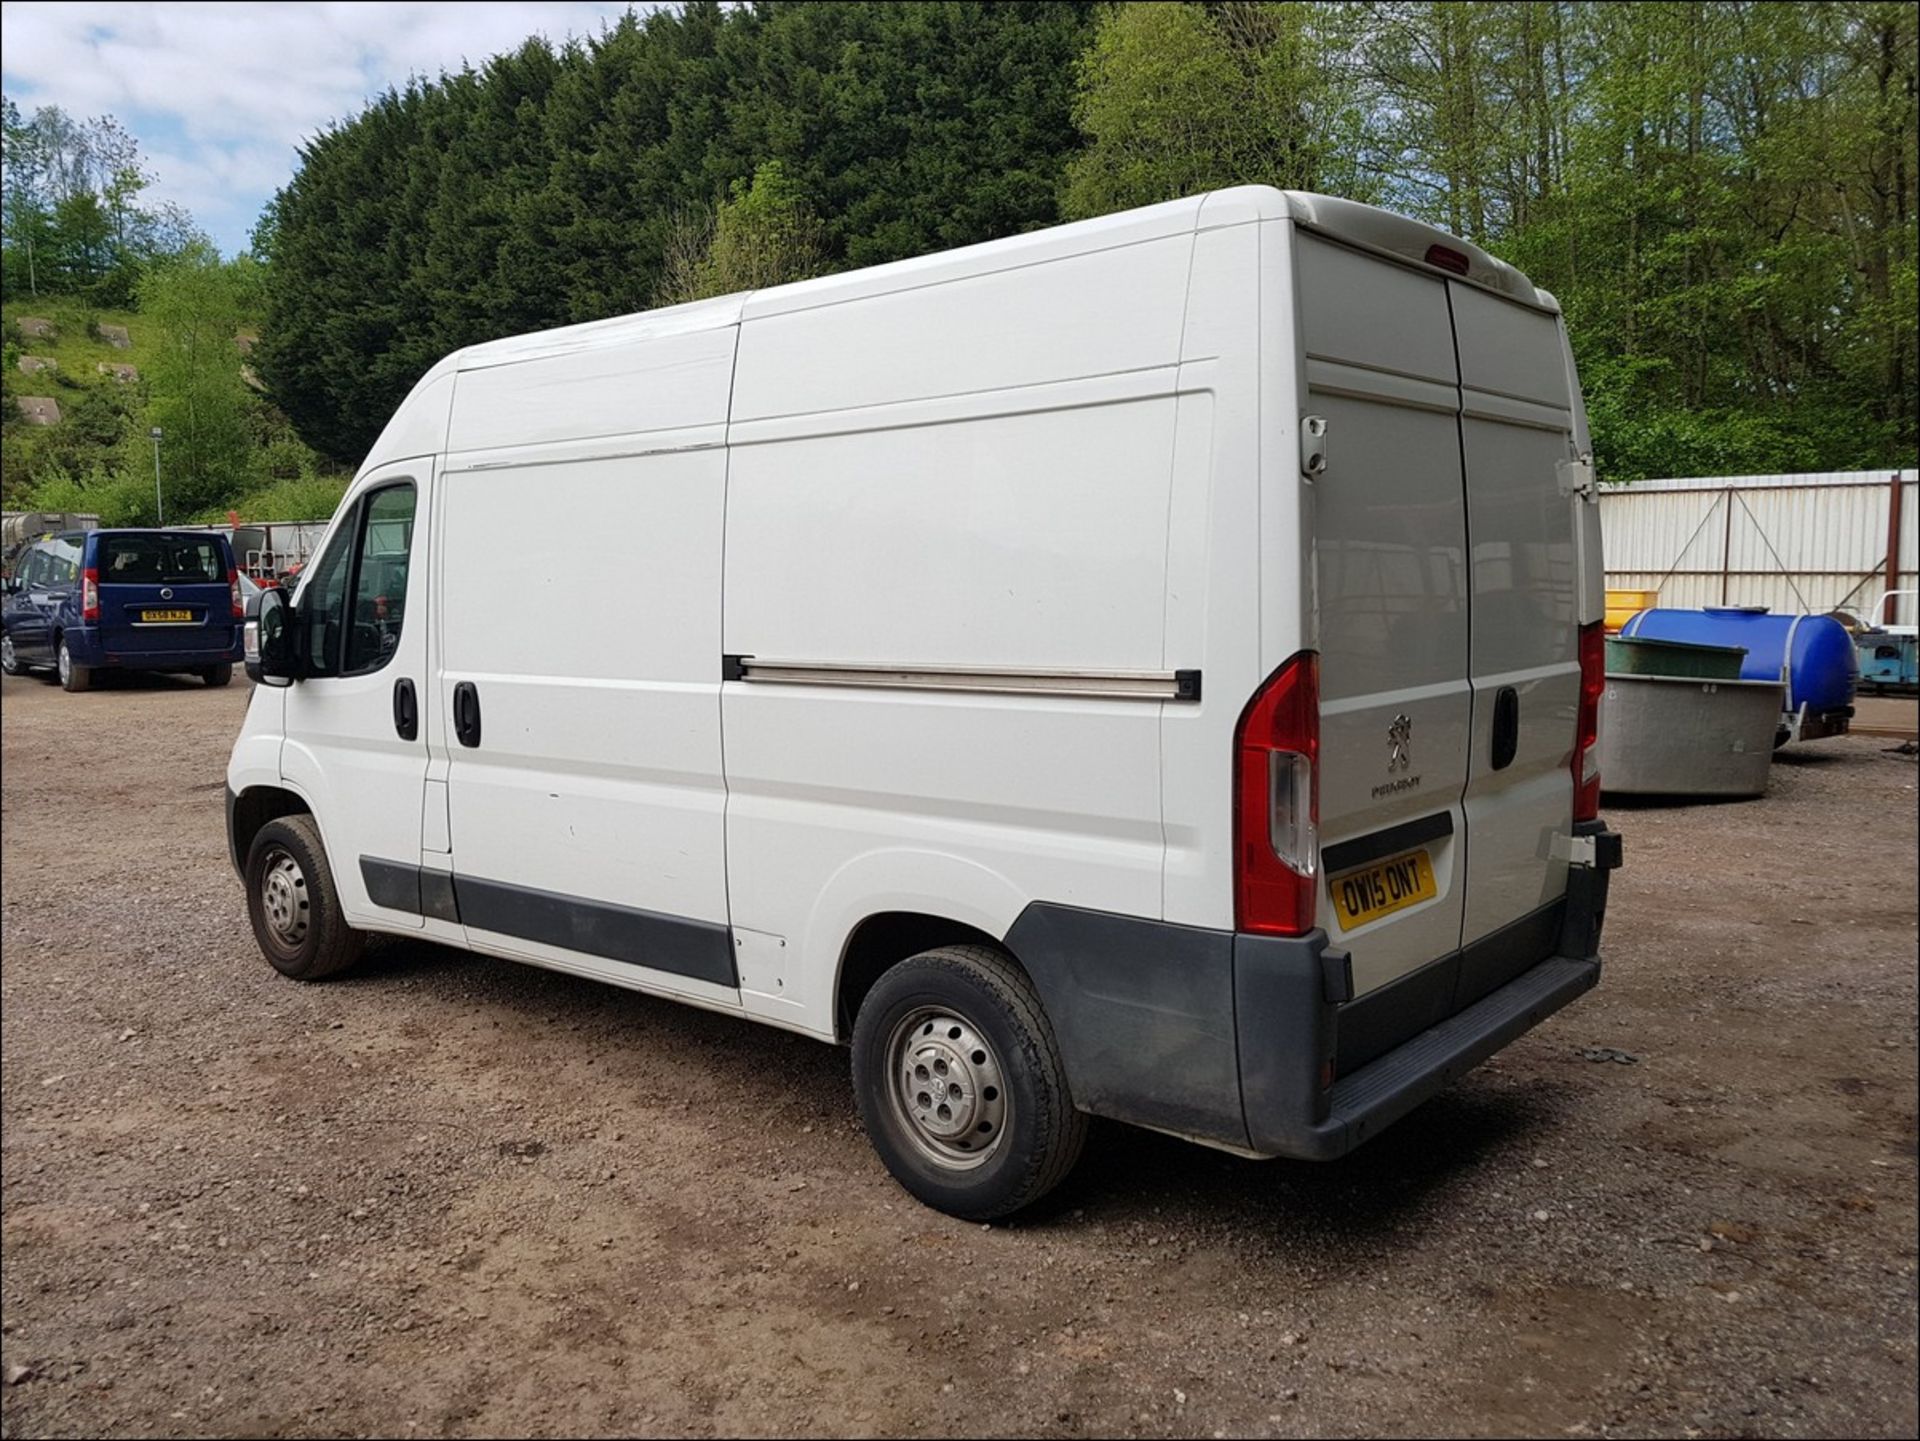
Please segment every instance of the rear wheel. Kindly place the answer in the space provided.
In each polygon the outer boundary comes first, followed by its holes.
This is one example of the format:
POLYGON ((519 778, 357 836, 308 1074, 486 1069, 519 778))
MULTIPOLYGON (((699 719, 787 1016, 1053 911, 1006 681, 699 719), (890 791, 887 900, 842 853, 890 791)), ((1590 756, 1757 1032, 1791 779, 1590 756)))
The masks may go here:
POLYGON ((72 658, 67 641, 64 637, 59 641, 57 656, 57 673, 60 684, 67 692, 81 692, 90 689, 92 682, 92 669, 76 662, 72 658))
POLYGON ((318 981, 346 971, 360 958, 364 937, 346 924, 317 828, 309 816, 297 815, 278 818, 263 826, 250 846, 245 872, 250 920, 258 943, 269 964, 286 976, 303 981, 318 981))
POLYGON ((1011 1214, 1038 1200, 1068 1175, 1084 1144, 1087 1119, 1073 1108, 1053 1032, 1030 981, 1006 956, 982 946, 950 946, 913 957, 884 974, 863 1001, 855 1024, 852 1061, 856 1095, 870 1140, 895 1179, 924 1203, 967 1220, 989 1220, 1011 1214))
POLYGON ((200 675, 209 687, 220 687, 228 685, 232 679, 233 667, 230 662, 202 669, 200 675))

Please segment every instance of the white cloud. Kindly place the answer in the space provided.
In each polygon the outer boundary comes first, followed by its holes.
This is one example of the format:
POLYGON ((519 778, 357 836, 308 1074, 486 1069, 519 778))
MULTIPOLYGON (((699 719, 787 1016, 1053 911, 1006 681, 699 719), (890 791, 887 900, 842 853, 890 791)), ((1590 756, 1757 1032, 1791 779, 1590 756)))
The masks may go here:
POLYGON ((296 145, 330 123, 353 115, 374 95, 415 75, 430 77, 517 47, 533 33, 555 41, 594 34, 628 8, 624 3, 302 3, 218 3, 7 3, 0 6, 6 38, 2 69, 7 94, 25 109, 54 103, 76 116, 115 115, 140 139, 160 197, 184 204, 231 250, 259 208, 293 172, 296 145))

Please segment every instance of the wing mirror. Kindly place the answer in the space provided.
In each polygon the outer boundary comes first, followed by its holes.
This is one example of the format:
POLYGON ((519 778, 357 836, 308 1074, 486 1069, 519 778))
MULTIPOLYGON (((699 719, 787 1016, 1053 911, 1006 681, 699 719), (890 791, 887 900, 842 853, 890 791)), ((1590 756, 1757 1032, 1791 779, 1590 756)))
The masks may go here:
POLYGON ((284 592, 278 589, 264 589, 249 601, 244 628, 244 661, 247 674, 255 682, 271 686, 284 687, 301 678, 294 647, 295 613, 284 592))

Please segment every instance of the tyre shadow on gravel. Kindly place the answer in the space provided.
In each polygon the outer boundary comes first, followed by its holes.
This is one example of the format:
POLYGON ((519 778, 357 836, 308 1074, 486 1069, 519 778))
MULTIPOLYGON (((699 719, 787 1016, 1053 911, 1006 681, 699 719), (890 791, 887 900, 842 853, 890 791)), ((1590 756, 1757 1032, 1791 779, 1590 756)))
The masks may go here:
POLYGON ((195 674, 121 670, 108 668, 94 671, 91 677, 91 688, 95 690, 164 692, 183 691, 219 691, 219 687, 210 687, 195 674))
POLYGON ((1493 1092, 1469 1077, 1432 1099, 1342 1159, 1326 1163, 1245 1159, 1115 1123, 1097 1121, 1080 1168, 1058 1194, 1056 1209, 1081 1208, 1104 1216, 1115 1209, 1176 1217, 1180 1225, 1225 1232, 1264 1243, 1283 1239, 1287 1249, 1319 1253, 1330 1261, 1359 1258, 1390 1242, 1395 1247, 1416 1239, 1451 1197, 1491 1185, 1489 1164, 1504 1153, 1554 1132, 1562 1103, 1559 1088, 1493 1092))
MULTIPOLYGON (((1094 1217, 1106 1223, 1140 1223, 1217 1236, 1229 1245, 1312 1254, 1331 1265, 1373 1263, 1382 1248, 1415 1241, 1462 1194, 1494 1186, 1500 1155, 1552 1136, 1573 1094, 1568 1086, 1532 1084, 1524 1091, 1481 1075, 1469 1075, 1340 1161, 1328 1163, 1250 1160, 1119 1123, 1096 1120, 1081 1162, 1063 1187, 1010 1223, 1020 1230, 1072 1232, 1094 1217)), ((330 985, 360 994, 408 984, 413 1004, 428 998, 492 1013, 514 1029, 544 1034, 548 1045, 603 1059, 611 1036, 625 1049, 683 1058, 748 1114, 766 1114, 783 1107, 854 1114, 846 1051, 800 1035, 581 978, 420 941, 385 936, 373 945, 360 969, 330 985)))

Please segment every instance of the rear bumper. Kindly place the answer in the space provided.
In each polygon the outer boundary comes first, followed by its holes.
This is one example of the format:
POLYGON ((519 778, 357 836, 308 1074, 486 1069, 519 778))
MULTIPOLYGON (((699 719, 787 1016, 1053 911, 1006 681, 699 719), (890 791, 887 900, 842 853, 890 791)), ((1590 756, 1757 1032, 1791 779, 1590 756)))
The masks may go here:
MULTIPOLYGON (((191 644, 183 643, 172 648, 130 650, 120 646, 113 636, 91 626, 70 628, 62 634, 75 662, 93 669, 108 668, 135 670, 185 670, 243 661, 242 632, 239 626, 214 627, 191 634, 191 644)), ((183 634, 179 639, 184 643, 190 638, 183 634)))
MULTIPOLYGON (((1600 960, 1552 956, 1539 961, 1485 997, 1323 1088, 1324 1069, 1308 1075, 1300 1062, 1315 1052, 1268 1040, 1242 1049, 1243 1096, 1250 1148, 1261 1154, 1312 1160, 1330 1160, 1348 1152, 1597 984, 1600 960)), ((1308 1046, 1324 1046, 1322 1066, 1334 1065, 1337 1021, 1324 1040, 1314 1012, 1299 1006, 1276 1012, 1270 1003, 1285 999, 1295 965, 1291 957, 1253 954, 1243 959, 1252 976, 1249 989, 1270 1004, 1251 1019, 1253 1028, 1273 1036, 1295 1027, 1268 1024, 1290 1013, 1308 1046)), ((1313 985, 1321 981, 1316 964, 1313 985)))
POLYGON ((1594 840, 1594 863, 1572 869, 1564 899, 1359 1001, 1347 1000, 1345 958, 1320 931, 1292 939, 1200 930, 1053 906, 1031 905, 1006 939, 1033 976, 1056 1032, 1077 1106, 1085 1110, 1262 1155, 1324 1160, 1343 1155, 1594 986, 1601 970, 1598 952, 1611 871, 1620 861, 1619 837, 1599 822, 1575 828, 1594 840))

